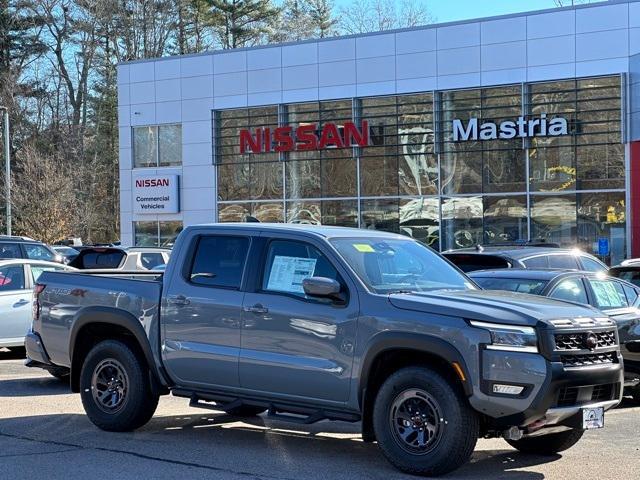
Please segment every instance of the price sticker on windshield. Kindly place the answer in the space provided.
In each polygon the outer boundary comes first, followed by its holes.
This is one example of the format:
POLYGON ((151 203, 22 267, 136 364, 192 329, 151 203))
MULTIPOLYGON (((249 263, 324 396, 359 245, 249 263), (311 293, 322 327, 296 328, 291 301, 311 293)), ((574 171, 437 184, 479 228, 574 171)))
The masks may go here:
POLYGON ((358 251, 362 253, 375 253, 374 249, 371 245, 367 244, 353 244, 354 248, 358 251))

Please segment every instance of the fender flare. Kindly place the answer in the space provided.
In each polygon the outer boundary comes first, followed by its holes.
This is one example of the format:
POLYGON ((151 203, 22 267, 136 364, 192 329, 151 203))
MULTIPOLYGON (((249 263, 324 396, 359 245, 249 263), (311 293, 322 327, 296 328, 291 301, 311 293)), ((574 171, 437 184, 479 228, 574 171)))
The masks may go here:
POLYGON ((450 343, 445 340, 431 335, 403 332, 386 331, 375 335, 369 342, 360 372, 360 382, 358 392, 358 398, 361 405, 363 401, 363 394, 366 389, 374 360, 381 354, 390 350, 407 350, 422 351, 441 358, 450 364, 456 362, 461 368, 464 374, 465 380, 461 382, 465 395, 472 396, 473 388, 468 367, 461 353, 450 343))
POLYGON ((69 345, 69 356, 72 370, 77 336, 82 329, 89 325, 98 323, 115 325, 123 328, 130 332, 141 350, 149 367, 154 382, 158 385, 166 386, 166 382, 161 374, 158 370, 151 348, 149 340, 141 322, 130 313, 116 308, 101 306, 92 306, 81 309, 74 317, 73 324, 70 334, 69 345))

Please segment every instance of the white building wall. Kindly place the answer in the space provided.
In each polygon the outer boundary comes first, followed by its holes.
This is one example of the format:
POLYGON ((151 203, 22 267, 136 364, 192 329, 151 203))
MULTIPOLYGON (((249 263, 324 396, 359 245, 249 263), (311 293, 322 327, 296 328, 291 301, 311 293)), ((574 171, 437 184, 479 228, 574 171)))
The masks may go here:
MULTIPOLYGON (((132 221, 154 219, 182 219, 185 225, 213 221, 215 217, 215 172, 212 159, 212 110, 284 103, 487 86, 629 72, 629 56, 640 53, 640 0, 612 1, 596 4, 404 30, 281 45, 126 63, 118 65, 118 87, 120 140, 121 228, 123 244, 132 243, 132 221), (183 123, 183 167, 164 170, 181 174, 181 213, 176 215, 133 215, 131 211, 131 126, 183 123)), ((632 94, 632 112, 636 113, 634 98, 632 94)))

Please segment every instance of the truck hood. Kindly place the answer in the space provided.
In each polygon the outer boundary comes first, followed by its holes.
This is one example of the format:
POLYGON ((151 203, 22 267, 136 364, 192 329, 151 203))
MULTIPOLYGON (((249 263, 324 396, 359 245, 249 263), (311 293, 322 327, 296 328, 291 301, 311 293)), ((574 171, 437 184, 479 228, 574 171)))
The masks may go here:
POLYGON ((483 290, 439 290, 431 292, 398 293, 389 295, 389 301, 396 308, 433 314, 458 317, 489 322, 519 325, 534 326, 539 322, 549 324, 548 320, 567 318, 605 316, 600 312, 592 307, 560 301, 540 296, 503 291, 483 290))

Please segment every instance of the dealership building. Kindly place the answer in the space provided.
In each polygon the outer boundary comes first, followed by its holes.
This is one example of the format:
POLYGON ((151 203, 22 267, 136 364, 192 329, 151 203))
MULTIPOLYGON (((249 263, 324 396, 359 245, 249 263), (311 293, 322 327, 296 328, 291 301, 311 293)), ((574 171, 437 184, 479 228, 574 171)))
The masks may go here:
POLYGON ((615 264, 627 256, 640 256, 640 1, 615 1, 392 31, 123 63, 118 66, 121 236, 123 244, 166 245, 183 226, 198 223, 244 221, 251 216, 261 221, 340 225, 393 231, 413 236, 440 250, 496 243, 537 240, 577 246, 615 264))

